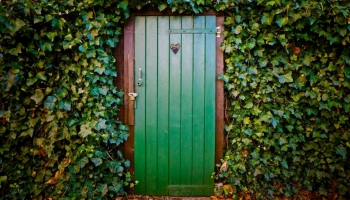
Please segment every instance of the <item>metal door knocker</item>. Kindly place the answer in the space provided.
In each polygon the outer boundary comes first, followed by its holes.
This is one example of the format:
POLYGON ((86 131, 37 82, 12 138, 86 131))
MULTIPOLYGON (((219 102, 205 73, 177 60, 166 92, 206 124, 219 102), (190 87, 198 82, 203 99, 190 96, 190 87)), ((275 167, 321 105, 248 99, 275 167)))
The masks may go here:
POLYGON ((170 49, 176 54, 180 48, 180 44, 178 43, 176 44, 172 44, 170 45, 170 49))

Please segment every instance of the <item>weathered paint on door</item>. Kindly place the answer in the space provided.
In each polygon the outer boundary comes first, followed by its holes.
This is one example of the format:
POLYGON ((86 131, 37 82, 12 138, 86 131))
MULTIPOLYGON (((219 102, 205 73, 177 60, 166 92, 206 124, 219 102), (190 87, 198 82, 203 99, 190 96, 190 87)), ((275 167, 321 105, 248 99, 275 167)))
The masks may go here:
POLYGON ((135 102, 135 130, 134 134, 135 156, 135 180, 140 181, 135 188, 135 194, 190 196, 189 195, 212 195, 214 183, 210 176, 214 170, 215 136, 215 107, 216 43, 215 30, 216 16, 135 16, 135 92, 139 94, 135 102), (180 44, 180 49, 176 54, 170 49, 171 44, 180 44))

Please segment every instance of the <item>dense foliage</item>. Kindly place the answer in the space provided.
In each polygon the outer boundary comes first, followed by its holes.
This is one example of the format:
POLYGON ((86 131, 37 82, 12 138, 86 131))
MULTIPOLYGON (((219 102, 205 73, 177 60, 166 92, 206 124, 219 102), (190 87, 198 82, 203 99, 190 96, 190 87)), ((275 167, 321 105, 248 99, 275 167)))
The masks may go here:
POLYGON ((225 40, 221 48, 225 52, 226 72, 220 77, 225 81, 227 102, 226 109, 227 152, 223 160, 225 163, 216 177, 235 187, 235 192, 241 191, 258 195, 294 195, 302 188, 317 190, 322 194, 333 190, 343 195, 349 192, 350 171, 349 167, 350 129, 349 125, 350 77, 349 43, 350 39, 350 5, 344 1, 328 0, 315 1, 273 0, 228 1, 194 0, 154 0, 150 1, 104 0, 59 1, 51 0, 37 1, 20 0, 16 1, 0 1, 0 134, 1 138, 0 155, 0 197, 6 198, 37 199, 48 197, 105 199, 118 195, 125 195, 124 186, 132 184, 126 168, 131 164, 114 148, 128 138, 127 128, 116 117, 117 110, 122 101, 123 92, 113 86, 113 79, 117 76, 112 55, 112 49, 118 41, 122 24, 129 15, 132 8, 157 7, 160 11, 169 7, 172 11, 198 13, 210 8, 225 11, 225 40))
POLYGON ((120 27, 124 20, 124 13, 128 13, 127 1, 74 1, 0 1, 0 116, 1 122, 0 133, 1 137, 0 158, 0 180, 1 186, 0 197, 7 198, 32 199, 65 197, 68 199, 101 198, 108 194, 109 198, 124 193, 124 186, 129 184, 130 176, 125 169, 130 163, 114 148, 128 138, 127 128, 116 117, 118 105, 122 102, 122 94, 113 84, 113 79, 117 76, 111 49, 115 46, 121 33, 120 27))
POLYGON ((228 134, 228 150, 224 159, 229 166, 227 170, 218 175, 234 185, 238 190, 263 196, 270 195, 292 196, 302 189, 315 190, 324 196, 329 192, 338 192, 342 195, 349 194, 350 184, 349 150, 350 146, 350 53, 349 49, 350 35, 350 3, 343 1, 309 0, 311 1, 279 0, 266 1, 258 0, 256 1, 242 1, 228 13, 224 22, 226 26, 225 39, 222 49, 226 54, 226 72, 221 78, 225 81, 227 100, 226 130, 228 134))

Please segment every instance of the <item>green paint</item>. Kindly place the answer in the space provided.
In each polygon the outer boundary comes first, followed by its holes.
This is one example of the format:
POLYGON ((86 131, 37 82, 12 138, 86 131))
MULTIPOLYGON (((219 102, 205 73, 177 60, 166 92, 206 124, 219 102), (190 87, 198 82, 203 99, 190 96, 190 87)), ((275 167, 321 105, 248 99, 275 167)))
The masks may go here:
POLYGON ((136 100, 138 105, 135 111, 135 179, 140 182, 135 188, 136 194, 186 196, 197 195, 211 195, 213 191, 213 180, 209 178, 214 170, 215 118, 215 71, 216 67, 215 34, 199 33, 195 31, 190 34, 172 33, 168 35, 169 27, 179 30, 184 29, 202 30, 207 29, 214 29, 216 20, 214 16, 207 17, 203 16, 184 16, 159 17, 153 16, 137 16, 135 20, 135 78, 138 82, 138 69, 141 68, 143 72, 143 85, 135 88, 139 95, 136 100), (170 48, 170 44, 177 44, 181 45, 180 49, 175 55, 170 48), (171 186, 180 186, 175 189, 171 186))

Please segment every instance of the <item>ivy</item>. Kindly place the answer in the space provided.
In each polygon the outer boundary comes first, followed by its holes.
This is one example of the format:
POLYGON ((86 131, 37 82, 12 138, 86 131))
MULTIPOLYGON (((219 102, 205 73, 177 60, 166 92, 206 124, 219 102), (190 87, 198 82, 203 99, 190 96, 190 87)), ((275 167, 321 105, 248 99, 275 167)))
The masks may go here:
POLYGON ((225 12, 224 42, 220 46, 225 53, 225 73, 218 77, 225 83, 227 148, 223 161, 224 170, 217 171, 215 177, 235 187, 233 196, 240 192, 252 194, 260 198, 268 196, 296 196, 301 189, 316 190, 323 196, 332 191, 344 196, 349 194, 349 162, 350 62, 348 45, 350 41, 350 6, 344 1, 328 1, 256 0, 244 1, 222 0, 218 1, 204 0, 166 0, 139 1, 113 0, 95 1, 89 0, 60 2, 53 0, 40 1, 3 1, 0 5, 0 133, 2 141, 0 149, 0 170, 1 198, 19 197, 27 199, 60 198, 69 199, 80 198, 107 199, 125 194, 124 186, 134 186, 127 168, 131 165, 116 148, 128 138, 128 129, 115 116, 122 101, 123 93, 112 84, 117 77, 112 50, 119 40, 122 25, 130 15, 130 10, 152 7, 162 10, 168 9, 181 13, 200 13, 211 8, 225 12))
POLYGON ((222 76, 225 83, 227 104, 227 126, 228 148, 222 162, 229 164, 228 170, 217 173, 216 177, 235 186, 238 192, 250 193, 262 199, 268 196, 298 196, 298 192, 305 190, 315 190, 325 196, 329 191, 348 196, 350 187, 349 182, 349 143, 348 139, 350 125, 348 120, 349 116, 348 96, 350 92, 349 65, 349 52, 348 48, 350 40, 349 30, 350 8, 348 3, 336 1, 294 1, 284 0, 266 1, 258 0, 256 1, 241 1, 232 9, 226 10, 224 41, 221 47, 225 52, 226 71, 222 76))
POLYGON ((118 41, 125 14, 129 12, 127 7, 118 8, 121 1, 68 1, 64 2, 52 1, 3 1, 0 6, 0 133, 2 141, 0 151, 1 166, 0 170, 1 198, 11 198, 15 197, 23 199, 63 198, 67 199, 84 198, 106 199, 126 194, 123 186, 132 185, 127 167, 131 164, 115 148, 128 138, 127 128, 117 119, 116 113, 122 101, 122 93, 112 84, 116 74, 112 49, 118 41), (97 94, 90 93, 91 88, 97 88, 97 94))

